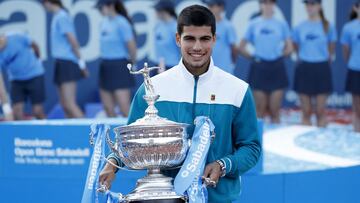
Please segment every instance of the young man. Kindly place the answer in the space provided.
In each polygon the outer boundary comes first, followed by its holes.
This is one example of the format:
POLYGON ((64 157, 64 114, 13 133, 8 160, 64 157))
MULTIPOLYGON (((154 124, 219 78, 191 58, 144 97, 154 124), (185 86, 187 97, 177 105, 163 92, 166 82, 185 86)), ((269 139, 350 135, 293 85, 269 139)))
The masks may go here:
MULTIPOLYGON (((44 73, 44 69, 39 59, 39 48, 30 38, 22 34, 6 34, 0 35, 0 68, 5 68, 7 71, 9 80, 11 81, 11 98, 13 113, 15 120, 20 120, 24 119, 23 110, 24 104, 27 100, 31 100, 33 115, 38 119, 44 119, 45 116, 42 104, 45 100, 44 73)), ((3 108, 4 113, 8 115, 11 110, 8 103, 5 98, 5 93, 4 88, 1 87, 0 94, 4 101, 3 108)), ((0 78, 1 84, 3 79, 0 73, 0 78)))
MULTIPOLYGON (((209 202, 230 202, 238 198, 240 191, 240 182, 239 177, 251 168, 257 163, 261 150, 257 128, 257 121, 253 99, 248 84, 215 66, 211 58, 212 50, 216 40, 216 24, 214 15, 204 6, 194 5, 183 9, 178 19, 176 41, 181 50, 182 58, 178 65, 163 73, 151 78, 157 94, 162 95, 156 105, 159 111, 159 115, 173 121, 190 124, 188 131, 191 136, 195 128, 193 122, 196 116, 206 116, 210 118, 215 126, 216 137, 210 147, 203 177, 208 178, 217 183, 215 188, 208 188, 208 194, 209 202)), ((145 93, 144 86, 141 86, 135 96, 133 101, 128 123, 132 123, 137 119, 143 117, 147 106, 142 97, 145 93)), ((116 168, 107 163, 100 176, 100 184, 110 185, 115 176, 116 168)), ((108 157, 114 164, 121 164, 119 159, 112 154, 108 157)), ((163 172, 173 177, 177 174, 176 170, 163 172)))

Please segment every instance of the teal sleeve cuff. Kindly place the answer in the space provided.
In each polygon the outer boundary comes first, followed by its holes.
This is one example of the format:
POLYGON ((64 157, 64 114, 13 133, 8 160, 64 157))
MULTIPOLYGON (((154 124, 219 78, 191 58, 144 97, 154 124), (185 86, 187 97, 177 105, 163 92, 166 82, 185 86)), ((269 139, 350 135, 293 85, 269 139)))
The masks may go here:
POLYGON ((232 162, 230 158, 226 157, 223 157, 225 158, 220 159, 225 165, 226 172, 225 174, 227 175, 231 172, 232 168, 232 162))
MULTIPOLYGON (((123 167, 123 164, 118 156, 117 157, 115 153, 112 153, 107 156, 108 161, 109 159, 113 159, 117 162, 116 165, 120 167, 123 167)), ((118 167, 116 171, 117 173, 118 169, 118 167)))

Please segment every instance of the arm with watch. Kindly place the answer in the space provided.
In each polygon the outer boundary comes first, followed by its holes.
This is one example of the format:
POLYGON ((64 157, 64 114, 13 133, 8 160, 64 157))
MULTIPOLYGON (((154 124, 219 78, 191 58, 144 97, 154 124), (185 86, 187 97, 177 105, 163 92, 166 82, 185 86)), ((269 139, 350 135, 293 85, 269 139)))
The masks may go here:
POLYGON ((250 88, 248 88, 247 92, 241 105, 233 120, 232 135, 228 135, 233 137, 233 141, 232 143, 234 152, 223 157, 207 165, 204 172, 203 179, 209 179, 213 184, 214 187, 221 178, 237 178, 242 175, 250 169, 255 166, 260 156, 261 152, 261 146, 259 137, 257 120, 256 116, 254 103, 252 95, 250 88))

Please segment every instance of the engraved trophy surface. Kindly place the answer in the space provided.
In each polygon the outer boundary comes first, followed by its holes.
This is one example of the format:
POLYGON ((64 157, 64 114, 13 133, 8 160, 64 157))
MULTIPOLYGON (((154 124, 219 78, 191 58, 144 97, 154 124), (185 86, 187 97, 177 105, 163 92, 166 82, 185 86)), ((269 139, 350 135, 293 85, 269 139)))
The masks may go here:
POLYGON ((144 78, 144 85, 146 89, 146 95, 143 96, 148 105, 144 117, 129 125, 125 126, 121 126, 114 129, 115 135, 115 143, 107 136, 107 142, 111 149, 121 160, 128 168, 135 170, 142 170, 146 169, 149 173, 143 178, 138 180, 136 187, 132 192, 124 197, 125 201, 130 202, 156 202, 161 203, 186 202, 186 197, 175 193, 171 178, 160 173, 160 169, 168 169, 178 167, 184 160, 190 145, 186 128, 188 124, 174 122, 158 116, 158 111, 154 105, 160 96, 156 94, 149 75, 151 70, 158 69, 154 67, 149 68, 145 62, 144 68, 137 71, 131 71, 131 65, 127 65, 131 74, 142 74, 144 78))

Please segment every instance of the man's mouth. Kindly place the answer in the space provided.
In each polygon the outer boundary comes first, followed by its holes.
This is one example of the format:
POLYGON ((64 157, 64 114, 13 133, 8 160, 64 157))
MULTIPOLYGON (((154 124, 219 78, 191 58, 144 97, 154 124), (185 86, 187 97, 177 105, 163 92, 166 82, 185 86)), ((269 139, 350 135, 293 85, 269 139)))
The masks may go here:
POLYGON ((196 53, 189 53, 189 55, 195 58, 200 58, 204 56, 206 54, 196 53))

